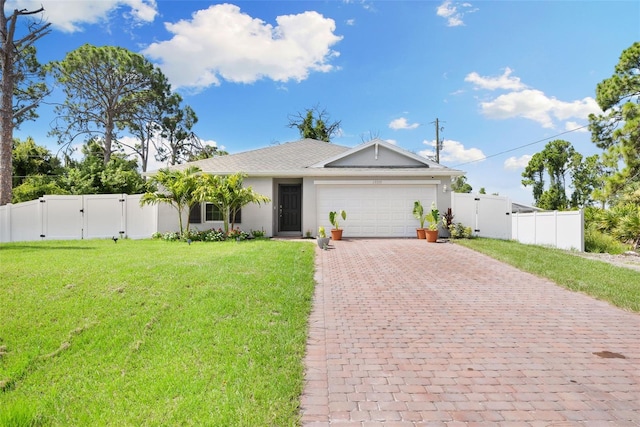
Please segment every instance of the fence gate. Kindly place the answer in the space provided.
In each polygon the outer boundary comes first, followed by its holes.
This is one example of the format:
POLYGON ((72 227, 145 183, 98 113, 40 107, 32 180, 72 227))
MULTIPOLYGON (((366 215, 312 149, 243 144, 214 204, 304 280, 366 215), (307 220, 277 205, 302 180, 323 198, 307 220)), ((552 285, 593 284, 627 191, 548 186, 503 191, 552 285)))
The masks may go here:
POLYGON ((126 232, 125 209, 126 195, 118 194, 112 194, 108 195, 83 195, 84 205, 83 238, 100 238, 119 237, 126 232))
POLYGON ((481 237, 495 238, 508 240, 511 239, 511 203, 510 199, 506 197, 463 193, 452 193, 452 211, 454 215, 454 222, 459 222, 466 226, 470 226, 474 230, 474 234, 481 237))
POLYGON ((40 237, 47 240, 81 239, 83 237, 82 230, 82 207, 83 209, 82 197, 74 196, 63 196, 49 195, 40 199, 42 225, 40 237))

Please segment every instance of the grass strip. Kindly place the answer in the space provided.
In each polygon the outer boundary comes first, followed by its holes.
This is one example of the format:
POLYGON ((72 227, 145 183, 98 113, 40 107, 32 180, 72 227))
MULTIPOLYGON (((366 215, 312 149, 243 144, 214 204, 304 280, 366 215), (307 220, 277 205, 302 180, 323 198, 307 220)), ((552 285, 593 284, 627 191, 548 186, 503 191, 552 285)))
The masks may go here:
POLYGON ((298 403, 303 384, 303 359, 313 290, 314 250, 312 243, 268 241, 197 243, 119 240, 91 240, 0 244, 1 293, 0 316, 0 426, 157 425, 294 426, 298 424, 298 403))
POLYGON ((612 265, 602 261, 584 258, 563 250, 539 246, 522 244, 514 241, 481 238, 455 240, 456 243, 487 255, 525 271, 551 280, 561 286, 590 295, 598 299, 606 301, 620 308, 640 313, 640 273, 631 269, 612 265))

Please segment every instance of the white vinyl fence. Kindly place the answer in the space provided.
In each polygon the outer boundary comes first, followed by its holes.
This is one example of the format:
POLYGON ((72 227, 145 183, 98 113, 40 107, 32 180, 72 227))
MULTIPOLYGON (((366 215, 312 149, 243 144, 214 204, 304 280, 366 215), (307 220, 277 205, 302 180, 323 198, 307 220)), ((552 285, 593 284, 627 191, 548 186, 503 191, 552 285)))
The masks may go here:
MULTIPOLYGON (((178 230, 176 210, 167 204, 139 206, 141 195, 112 194, 74 196, 50 195, 36 200, 13 205, 0 206, 0 242, 125 237, 134 239, 149 238, 156 231, 178 230)), ((452 210, 455 222, 471 227, 477 236, 509 240, 513 239, 522 243, 542 245, 584 251, 584 216, 582 211, 521 213, 512 213, 511 203, 508 197, 452 193, 452 210)))
POLYGON ((511 201, 507 197, 458 193, 452 193, 452 211, 454 215, 454 222, 459 222, 472 228, 475 236, 508 240, 512 239, 527 244, 533 244, 553 247, 569 250, 584 251, 584 215, 582 210, 561 212, 555 211, 548 211, 529 213, 512 213, 511 201))
POLYGON ((512 238, 522 243, 549 246, 569 250, 584 251, 584 213, 582 209, 577 211, 549 211, 529 213, 515 213, 512 217, 512 238))
POLYGON ((37 200, 16 204, 10 204, 0 207, 0 242, 47 240, 71 240, 75 239, 125 237, 134 239, 149 238, 161 226, 165 227, 175 215, 167 212, 171 208, 167 205, 148 205, 141 207, 139 203, 141 195, 112 194, 108 195, 68 195, 47 195, 37 200))

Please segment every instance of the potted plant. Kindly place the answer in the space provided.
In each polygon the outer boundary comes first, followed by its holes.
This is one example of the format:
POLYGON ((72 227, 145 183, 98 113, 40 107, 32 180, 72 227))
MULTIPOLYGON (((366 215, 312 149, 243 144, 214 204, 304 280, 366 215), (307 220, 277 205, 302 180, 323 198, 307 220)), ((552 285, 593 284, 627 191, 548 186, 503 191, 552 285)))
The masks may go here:
POLYGON ((451 226, 453 223, 454 215, 451 208, 448 208, 446 212, 442 216, 442 229, 443 237, 449 238, 451 235, 450 230, 451 226))
POLYGON ((326 250, 328 246, 330 239, 330 238, 326 236, 325 228, 321 225, 318 229, 317 243, 319 248, 324 249, 326 250))
POLYGON ((417 237, 419 239, 425 239, 426 235, 424 226, 426 218, 426 216, 424 213, 424 208, 419 200, 414 202, 414 206, 412 212, 414 217, 420 221, 420 227, 416 229, 417 237))
POLYGON ((329 213, 329 220, 333 227, 331 231, 331 238, 334 240, 341 240, 343 230, 339 228, 339 216, 342 220, 346 220, 346 213, 343 209, 337 212, 333 211, 329 213))
POLYGON ((438 237, 438 228, 440 217, 439 211, 436 206, 434 201, 431 206, 430 212, 426 215, 426 219, 429 223, 428 227, 426 231, 426 236, 427 242, 436 242, 438 237))

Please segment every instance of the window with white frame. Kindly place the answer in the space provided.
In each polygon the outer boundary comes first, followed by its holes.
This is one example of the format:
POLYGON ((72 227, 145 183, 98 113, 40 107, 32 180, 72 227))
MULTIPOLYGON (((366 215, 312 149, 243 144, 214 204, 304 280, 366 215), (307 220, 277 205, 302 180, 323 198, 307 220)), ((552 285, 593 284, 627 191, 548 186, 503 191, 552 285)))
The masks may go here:
MULTIPOLYGON (((205 211, 204 219, 205 217, 205 222, 222 221, 223 219, 222 213, 219 208, 215 205, 211 203, 205 203, 204 209, 205 211)), ((241 210, 237 210, 234 221, 230 219, 230 222, 237 224, 241 223, 241 210)))

